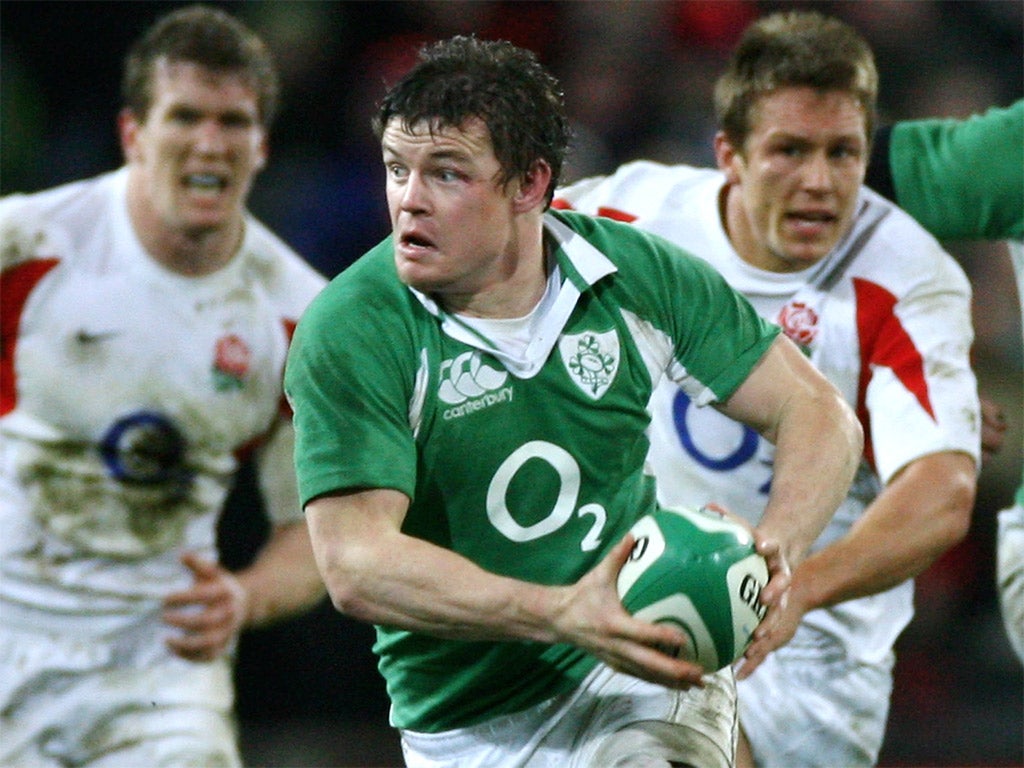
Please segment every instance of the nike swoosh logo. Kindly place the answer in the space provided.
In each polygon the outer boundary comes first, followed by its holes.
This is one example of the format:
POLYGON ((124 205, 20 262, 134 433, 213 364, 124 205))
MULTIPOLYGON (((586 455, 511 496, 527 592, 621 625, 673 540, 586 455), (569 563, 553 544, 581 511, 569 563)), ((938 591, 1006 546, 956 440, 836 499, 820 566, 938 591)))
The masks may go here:
POLYGON ((75 340, 81 344, 89 344, 97 342, 119 335, 122 332, 118 330, 100 331, 90 331, 86 329, 80 329, 75 336, 75 340))

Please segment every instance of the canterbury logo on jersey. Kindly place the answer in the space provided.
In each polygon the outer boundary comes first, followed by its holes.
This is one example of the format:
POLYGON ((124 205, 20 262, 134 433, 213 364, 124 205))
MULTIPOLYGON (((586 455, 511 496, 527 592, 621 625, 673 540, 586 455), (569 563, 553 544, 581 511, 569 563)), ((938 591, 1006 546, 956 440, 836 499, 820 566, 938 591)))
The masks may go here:
POLYGON ((559 340, 559 348, 564 365, 574 383, 594 401, 601 398, 614 380, 619 366, 620 352, 619 340, 615 331, 611 330, 601 333, 590 332, 563 335, 559 340))
POLYGON ((509 375, 507 371, 496 368, 484 362, 480 351, 470 351, 462 354, 453 359, 443 361, 440 367, 438 397, 444 402, 454 406, 443 411, 443 418, 448 419, 456 418, 500 403, 512 401, 513 388, 505 385, 509 375))

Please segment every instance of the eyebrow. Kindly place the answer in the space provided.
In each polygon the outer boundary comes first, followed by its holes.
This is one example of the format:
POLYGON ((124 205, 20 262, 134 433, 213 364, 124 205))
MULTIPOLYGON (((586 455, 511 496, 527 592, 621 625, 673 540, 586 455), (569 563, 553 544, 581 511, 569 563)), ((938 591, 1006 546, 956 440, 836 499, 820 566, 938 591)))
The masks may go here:
MULTIPOLYGON (((472 156, 464 150, 458 149, 449 149, 431 149, 426 154, 427 159, 434 162, 441 161, 450 161, 463 164, 467 164, 472 162, 472 156)), ((404 155, 393 146, 387 143, 382 143, 382 153, 401 159, 404 155)))

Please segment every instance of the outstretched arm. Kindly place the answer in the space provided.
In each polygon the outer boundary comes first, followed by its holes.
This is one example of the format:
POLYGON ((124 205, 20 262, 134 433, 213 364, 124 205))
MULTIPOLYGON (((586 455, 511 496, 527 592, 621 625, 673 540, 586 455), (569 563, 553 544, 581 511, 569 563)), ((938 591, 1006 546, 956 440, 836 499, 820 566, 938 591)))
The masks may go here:
POLYGON ((720 409, 732 418, 749 424, 776 446, 774 473, 768 502, 756 531, 757 544, 771 565, 771 579, 761 594, 761 601, 769 609, 744 657, 755 666, 772 650, 788 640, 780 624, 789 586, 789 569, 797 567, 847 494, 863 450, 863 432, 855 416, 836 388, 821 375, 788 338, 780 335, 744 383, 720 409))
POLYGON ((685 638, 671 626, 636 620, 623 609, 616 588, 616 578, 634 543, 630 535, 617 544, 599 564, 575 584, 553 587, 524 582, 485 571, 457 553, 403 533, 400 528, 408 506, 407 496, 394 490, 376 489, 319 497, 305 507, 316 559, 334 605, 340 611, 361 620, 449 638, 469 640, 529 640, 546 643, 572 643, 594 654, 614 669, 677 689, 700 684, 703 669, 654 650, 655 645, 679 645, 685 638))
MULTIPOLYGON (((887 590, 917 575, 965 536, 969 528, 975 494, 976 472, 974 459, 967 454, 948 451, 924 456, 905 467, 865 511, 845 536, 811 555, 794 570, 789 597, 774 631, 776 641, 781 644, 791 639, 805 612, 887 590)), ((751 674, 763 657, 747 660, 743 668, 744 677, 751 674)))

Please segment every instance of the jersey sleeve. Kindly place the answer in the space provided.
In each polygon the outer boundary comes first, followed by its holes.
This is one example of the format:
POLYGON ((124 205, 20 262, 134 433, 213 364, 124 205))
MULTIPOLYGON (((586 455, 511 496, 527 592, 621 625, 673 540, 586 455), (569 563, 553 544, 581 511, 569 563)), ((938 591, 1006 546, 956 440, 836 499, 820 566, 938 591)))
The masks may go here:
POLYGON ((31 195, 13 194, 0 198, 0 269, 5 271, 28 262, 43 259, 54 259, 68 250, 67 244, 55 228, 44 225, 44 218, 33 203, 31 195))
POLYGON ((367 299, 347 289, 345 275, 331 283, 314 301, 298 324, 290 349, 285 376, 285 392, 292 410, 295 429, 295 459, 300 501, 303 506, 318 496, 355 488, 392 488, 413 497, 416 477, 416 449, 409 418, 410 399, 416 372, 416 354, 409 354, 410 347, 396 340, 393 328, 380 318, 394 314, 374 304, 394 297, 367 299))
POLYGON ((747 377, 781 332, 780 328, 761 317, 746 298, 730 286, 722 276, 706 262, 668 244, 672 252, 673 266, 681 271, 674 284, 687 286, 685 291, 669 291, 677 326, 676 342, 672 361, 666 373, 698 405, 727 400, 747 377))
POLYGON ((904 121, 891 126, 888 161, 895 201, 940 239, 1019 239, 1024 237, 1024 99, 1006 108, 994 108, 966 119, 935 119, 904 121))
POLYGON ((932 262, 927 277, 897 299, 880 286, 867 280, 854 280, 858 306, 860 341, 863 346, 861 366, 870 376, 863 398, 869 417, 869 444, 879 476, 887 484, 902 467, 927 454, 948 451, 968 453, 980 465, 980 411, 976 380, 970 364, 970 351, 973 338, 970 309, 970 287, 964 274, 950 258, 932 262))

